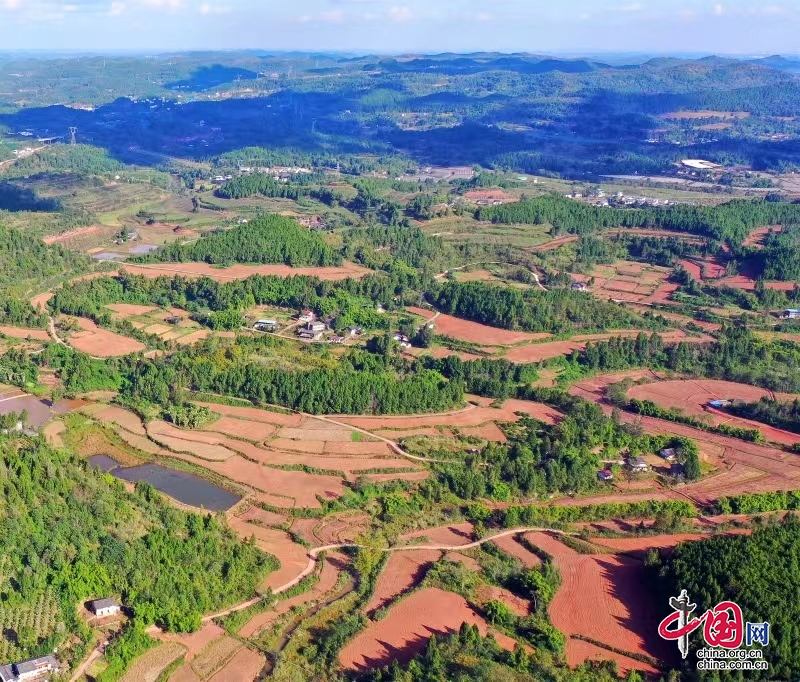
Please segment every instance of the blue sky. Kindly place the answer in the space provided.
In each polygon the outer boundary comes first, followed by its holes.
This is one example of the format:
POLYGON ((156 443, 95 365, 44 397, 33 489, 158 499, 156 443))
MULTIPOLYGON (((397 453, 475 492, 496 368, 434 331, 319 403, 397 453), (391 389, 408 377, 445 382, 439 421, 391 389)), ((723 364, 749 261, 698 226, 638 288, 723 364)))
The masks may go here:
POLYGON ((422 52, 492 50, 543 53, 629 52, 665 53, 800 54, 800 0, 547 0, 243 0, 0 0, 0 50, 35 49, 103 51, 134 50, 236 49, 241 48, 365 51, 385 53, 411 51, 422 52))

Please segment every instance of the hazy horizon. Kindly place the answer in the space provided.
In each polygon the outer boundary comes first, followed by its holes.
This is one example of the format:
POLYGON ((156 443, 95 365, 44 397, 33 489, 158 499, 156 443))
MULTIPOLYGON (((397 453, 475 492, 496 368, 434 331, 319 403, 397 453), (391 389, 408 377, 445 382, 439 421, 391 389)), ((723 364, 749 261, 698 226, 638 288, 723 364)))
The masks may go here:
POLYGON ((524 0, 494 0, 490 3, 465 0, 307 0, 296 5, 269 0, 0 0, 0 44, 6 52, 29 51, 95 53, 157 53, 251 49, 268 51, 335 52, 388 54, 493 51, 577 56, 611 54, 763 56, 798 53, 796 35, 800 25, 800 7, 787 2, 684 0, 623 0, 602 5, 588 0, 565 0, 556 4, 531 3, 524 0))

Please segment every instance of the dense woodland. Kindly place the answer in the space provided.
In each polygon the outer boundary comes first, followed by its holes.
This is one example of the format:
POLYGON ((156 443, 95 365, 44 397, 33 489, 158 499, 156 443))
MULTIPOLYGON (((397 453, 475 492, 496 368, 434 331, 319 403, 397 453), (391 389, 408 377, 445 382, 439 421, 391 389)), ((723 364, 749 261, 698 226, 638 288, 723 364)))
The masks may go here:
POLYGON ((476 215, 477 219, 498 223, 521 224, 551 224, 555 235, 566 232, 581 234, 603 228, 631 227, 677 230, 737 245, 742 244, 748 234, 758 227, 800 222, 800 205, 782 202, 736 200, 713 207, 704 207, 681 205, 662 208, 627 209, 600 208, 558 196, 536 198, 489 208, 479 209, 476 215))
POLYGON ((430 296, 431 303, 442 312, 477 322, 506 329, 519 329, 532 332, 569 333, 588 330, 598 330, 621 328, 664 328, 654 320, 648 320, 618 305, 598 301, 586 293, 562 289, 546 291, 532 289, 526 291, 476 282, 449 282, 436 289, 430 296))
POLYGON ((300 227, 294 220, 276 215, 268 215, 226 231, 217 232, 188 245, 175 242, 140 258, 137 262, 188 262, 197 261, 220 265, 228 265, 236 263, 250 263, 254 264, 275 263, 293 266, 324 266, 341 264, 341 258, 327 246, 321 236, 300 227))
POLYGON ((157 623, 168 630, 184 632, 198 628, 203 614, 251 596, 270 569, 278 567, 274 559, 238 539, 216 518, 180 511, 170 505, 148 484, 138 483, 135 494, 129 494, 120 481, 91 469, 66 450, 50 450, 41 439, 0 437, 0 480, 5 494, 0 502, 0 532, 3 538, 3 567, 0 594, 6 610, 32 603, 51 592, 58 602, 57 624, 52 631, 40 633, 16 633, 21 657, 49 651, 73 634, 88 642, 89 631, 78 616, 75 606, 88 599, 114 595, 133 610, 137 622, 146 625, 157 623))
MULTIPOLYGON (((695 616, 725 600, 735 601, 742 609, 745 622, 770 622, 770 643, 763 650, 764 657, 770 664, 769 679, 796 679, 800 674, 800 630, 798 625, 800 604, 796 597, 800 562, 800 520, 791 514, 783 522, 770 524, 748 536, 724 536, 679 545, 661 568, 658 580, 664 606, 669 598, 686 589, 693 603, 698 603, 695 616)), ((689 679, 710 680, 720 679, 715 674, 697 671, 692 656, 686 663, 685 673, 689 679)), ((764 680, 763 672, 742 672, 742 680, 764 680)), ((699 645, 700 637, 696 634, 691 640, 693 650, 699 645)))

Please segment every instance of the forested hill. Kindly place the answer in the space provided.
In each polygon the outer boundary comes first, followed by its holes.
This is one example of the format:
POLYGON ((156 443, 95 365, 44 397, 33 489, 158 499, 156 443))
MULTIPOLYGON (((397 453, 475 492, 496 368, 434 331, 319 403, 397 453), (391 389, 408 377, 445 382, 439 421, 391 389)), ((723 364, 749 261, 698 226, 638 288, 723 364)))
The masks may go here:
POLYGON ((597 300, 585 293, 562 289, 548 291, 532 290, 524 291, 476 282, 448 282, 430 295, 430 301, 441 312, 488 325, 508 329, 520 329, 525 331, 559 333, 620 328, 653 328, 653 321, 647 321, 639 315, 617 305, 597 300))
POLYGON ((555 234, 566 232, 582 234, 601 228, 627 227, 668 229, 692 233, 739 245, 753 229, 767 225, 790 224, 800 223, 800 204, 759 200, 736 200, 714 207, 706 207, 683 205, 661 208, 627 209, 601 208, 553 195, 478 210, 475 215, 479 220, 508 224, 552 224, 555 234))
POLYGON ((47 246, 39 239, 18 230, 6 227, 0 224, 0 283, 0 294, 4 299, 12 289, 24 293, 28 293, 28 288, 35 285, 41 287, 43 283, 72 274, 80 274, 89 270, 93 264, 87 256, 67 250, 57 245, 47 246))
POLYGON ((342 257, 328 246, 320 234, 305 229, 292 219, 276 215, 267 215, 227 231, 213 233, 197 242, 187 245, 181 245, 177 242, 161 248, 142 258, 137 262, 183 262, 200 261, 220 265, 236 263, 283 264, 294 266, 330 266, 342 264, 342 257))
MULTIPOLYGON (((0 596, 2 604, 15 608, 23 604, 35 605, 35 627, 19 628, 12 649, 13 661, 52 650, 68 638, 89 637, 89 631, 77 617, 76 605, 99 595, 116 595, 135 612, 137 622, 142 625, 157 623, 172 631, 190 631, 199 627, 202 615, 252 596, 276 561, 240 539, 215 518, 178 510, 165 501, 149 484, 137 484, 135 495, 127 492, 121 482, 92 469, 65 449, 50 450, 41 439, 0 437, 0 481, 4 490, 0 509, 0 534, 4 547, 0 562, 0 596)), ((34 623, 33 608, 28 624, 34 623)))
MULTIPOLYGON (((660 571, 661 601, 666 616, 668 600, 685 588, 692 602, 697 603, 696 616, 724 600, 734 600, 741 608, 747 622, 770 622, 770 644, 762 650, 770 664, 769 679, 782 680, 800 680, 800 603, 797 592, 800 581, 800 520, 793 514, 781 524, 758 530, 751 536, 727 536, 679 545, 660 571)), ((764 680, 763 675, 753 672, 736 679, 764 680)), ((695 673, 688 679, 717 680, 715 676, 695 673)), ((699 641, 695 634, 694 643, 699 641)))

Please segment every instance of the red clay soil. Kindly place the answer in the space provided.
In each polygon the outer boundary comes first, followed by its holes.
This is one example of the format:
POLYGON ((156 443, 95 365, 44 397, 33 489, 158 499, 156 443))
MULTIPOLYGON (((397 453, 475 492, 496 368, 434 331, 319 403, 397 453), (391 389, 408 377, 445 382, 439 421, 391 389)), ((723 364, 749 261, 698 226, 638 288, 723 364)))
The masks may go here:
POLYGON ((744 246, 759 247, 759 248, 763 247, 764 238, 771 232, 775 232, 777 233, 782 231, 782 226, 768 226, 759 228, 750 233, 743 243, 744 246))
MULTIPOLYGON (((727 286, 733 288, 745 290, 755 290, 756 280, 746 275, 738 275, 717 280, 714 282, 715 286, 727 286)), ((765 288, 786 291, 792 291, 796 283, 785 281, 765 282, 765 288)))
POLYGON ((438 334, 448 336, 463 341, 483 346, 508 346, 522 342, 551 338, 550 334, 518 332, 498 328, 462 319, 448 315, 441 314, 433 323, 438 334))
POLYGON ((478 603, 485 604, 490 601, 498 601, 502 602, 517 616, 524 618, 531 614, 531 602, 515 595, 511 592, 503 588, 492 585, 482 585, 478 588, 477 595, 478 603))
MULTIPOLYGON (((405 663, 423 650, 431 636, 456 633, 464 622, 477 626, 483 635, 487 634, 489 627, 480 615, 475 612, 461 596, 434 588, 430 588, 415 593, 391 608, 385 619, 373 622, 343 649, 339 657, 342 667, 347 670, 364 671, 384 666, 395 660, 405 663)), ((509 638, 496 634, 498 642, 504 649, 513 650, 515 642, 509 638)))
POLYGON ((333 552, 327 555, 321 569, 318 574, 318 582, 308 591, 294 597, 277 602, 274 608, 262 613, 257 614, 238 631, 240 636, 248 638, 253 636, 276 621, 282 615, 296 607, 321 598, 333 590, 337 583, 340 573, 347 568, 347 558, 339 552, 333 552))
POLYGON ((51 245, 65 242, 73 238, 90 234, 93 234, 100 231, 99 226, 88 226, 69 231, 58 235, 52 235, 44 237, 42 240, 46 245, 51 245))
POLYGON ((649 664, 608 650, 578 639, 570 639, 567 644, 568 658, 571 665, 578 665, 585 661, 616 661, 619 676, 627 676, 630 670, 635 670, 654 675, 658 675, 660 671, 649 664))
POLYGON ((265 659, 264 655, 247 648, 241 648, 225 666, 210 678, 209 682, 240 682, 254 680, 258 677, 265 663, 265 659))
POLYGON ((666 550, 671 550, 680 543, 707 539, 712 536, 708 534, 678 534, 674 535, 664 535, 621 538, 609 538, 601 537, 593 538, 592 543, 616 550, 621 553, 630 554, 642 559, 649 549, 666 550))
POLYGON ((493 442, 506 442, 507 440, 505 435, 495 423, 488 423, 478 427, 469 427, 460 429, 460 433, 467 436, 472 436, 493 442))
POLYGON ((239 419, 231 417, 222 417, 215 423, 206 427, 208 430, 229 436, 255 442, 260 442, 265 440, 274 434, 278 428, 275 425, 239 419))
POLYGON ((241 520, 266 527, 275 526, 279 526, 283 524, 287 521, 287 517, 271 511, 267 511, 256 506, 250 506, 245 512, 238 515, 241 520))
POLYGON ((145 429, 140 418, 133 413, 116 406, 108 406, 94 413, 94 418, 100 421, 111 422, 119 426, 132 433, 142 436, 146 435, 145 429))
POLYGON ((48 301, 54 296, 54 292, 46 292, 33 297, 30 301, 31 306, 35 309, 39 308, 46 309, 48 301))
POLYGON ((221 415, 235 417, 241 419, 283 426, 299 426, 302 420, 301 415, 281 413, 254 407, 224 405, 213 403, 197 402, 196 404, 204 406, 221 415))
POLYGON ((342 496, 345 490, 343 479, 337 476, 310 474, 300 471, 288 471, 272 468, 247 460, 240 456, 235 456, 223 461, 204 461, 183 453, 168 453, 164 450, 166 456, 191 462, 222 475, 233 481, 266 493, 270 496, 270 504, 282 507, 306 507, 317 508, 321 507, 317 494, 324 499, 335 499, 342 496))
POLYGON ((476 573, 479 573, 483 570, 477 560, 464 554, 456 552, 448 552, 442 557, 446 560, 455 563, 462 563, 467 569, 476 573))
POLYGON ((286 277, 297 276, 310 276, 329 281, 343 280, 349 278, 360 278, 370 274, 370 270, 346 261, 341 267, 296 267, 269 264, 254 266, 239 264, 224 268, 215 267, 206 263, 171 263, 140 265, 125 264, 121 269, 133 274, 140 274, 150 278, 155 278, 160 276, 207 277, 220 281, 242 280, 257 274, 286 277))
POLYGON ((558 238, 537 246, 525 250, 533 252, 542 252, 555 250, 566 244, 574 242, 578 240, 578 236, 573 235, 558 238))
MULTIPOLYGON (((584 350, 588 342, 607 340, 614 337, 636 338, 641 330, 622 330, 601 334, 575 335, 570 340, 540 343, 512 348, 502 358, 514 363, 525 363, 538 362, 569 354, 576 350, 580 351, 584 350)), ((713 341, 711 337, 705 335, 698 337, 691 337, 681 330, 674 330, 659 334, 666 344, 677 343, 683 341, 689 343, 703 343, 713 341)), ((644 332, 649 336, 649 332, 644 332)))
POLYGON ((568 392, 572 395, 584 398, 593 401, 600 401, 604 400, 608 386, 629 379, 633 381, 638 381, 642 379, 656 379, 659 377, 651 371, 646 369, 635 369, 616 373, 606 374, 588 378, 575 383, 570 388, 568 392))
POLYGON ((212 642, 225 634, 224 630, 213 622, 209 621, 202 626, 199 630, 193 633, 183 634, 166 633, 156 628, 152 633, 155 638, 164 642, 176 642, 187 648, 185 661, 190 661, 203 650, 212 642))
POLYGON ((458 351, 454 351, 441 346, 432 348, 408 348, 403 352, 407 355, 414 357, 420 357, 428 355, 436 359, 442 359, 453 356, 457 357, 464 361, 472 361, 481 359, 481 356, 475 354, 458 351))
POLYGON ((114 312, 121 318, 125 318, 135 316, 143 315, 158 309, 154 306, 118 303, 119 304, 108 304, 105 307, 114 312))
POLYGON ((633 387, 627 392, 630 399, 649 400, 664 408, 679 408, 686 414, 699 417, 708 413, 704 408, 710 400, 742 400, 746 402, 754 402, 770 395, 769 391, 751 386, 725 381, 693 379, 655 382, 633 387))
POLYGON ((693 279, 699 282, 703 280, 702 269, 699 265, 691 261, 685 260, 678 261, 682 267, 687 270, 693 279))
POLYGON ((499 549, 518 560, 527 568, 534 568, 541 565, 541 559, 527 549, 517 540, 515 536, 505 536, 494 541, 493 542, 499 549))
POLYGON ((69 344, 76 349, 92 356, 101 358, 118 357, 145 350, 145 345, 138 341, 98 327, 94 322, 85 318, 77 318, 82 330, 71 334, 68 340, 69 344))
POLYGON ((501 201, 504 203, 511 203, 519 201, 518 198, 501 190, 474 190, 464 194, 464 197, 475 202, 483 200, 488 201, 501 201))
POLYGON ((426 544, 442 546, 454 546, 471 544, 474 540, 474 529, 471 523, 467 522, 446 526, 415 531, 401 535, 399 538, 400 544, 426 544))
POLYGON ((0 334, 13 338, 43 341, 47 341, 51 338, 46 330, 24 328, 9 326, 0 326, 0 334))
MULTIPOLYGON (((583 650, 575 647, 570 635, 582 635, 621 650, 658 659, 667 656, 665 644, 657 635, 658 615, 657 606, 647 591, 642 563, 629 557, 614 555, 587 555, 577 553, 547 533, 533 533, 528 536, 533 543, 552 556, 562 578, 562 584, 550 605, 549 612, 553 625, 568 637, 566 651, 567 660, 572 667, 585 661, 583 650)), ((636 662, 635 668, 652 671, 649 665, 636 662)))
POLYGON ((366 607, 366 611, 370 613, 385 606, 397 597, 421 582, 432 565, 441 558, 442 552, 435 550, 421 550, 417 551, 396 552, 391 555, 384 569, 378 579, 373 597, 366 607))
POLYGON ((436 312, 435 310, 423 308, 415 306, 409 306, 405 309, 410 313, 419 316, 426 320, 429 320, 436 316, 436 312))
POLYGON ((267 587, 274 588, 284 585, 301 573, 307 566, 309 561, 306 550, 303 546, 297 543, 285 532, 278 530, 265 528, 245 521, 234 516, 227 516, 228 525, 244 540, 249 540, 251 536, 255 536, 256 546, 263 551, 273 554, 279 561, 281 565, 279 569, 269 575, 262 589, 267 587))

